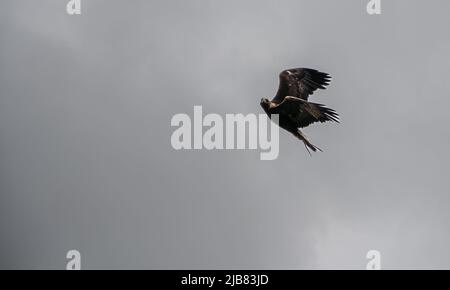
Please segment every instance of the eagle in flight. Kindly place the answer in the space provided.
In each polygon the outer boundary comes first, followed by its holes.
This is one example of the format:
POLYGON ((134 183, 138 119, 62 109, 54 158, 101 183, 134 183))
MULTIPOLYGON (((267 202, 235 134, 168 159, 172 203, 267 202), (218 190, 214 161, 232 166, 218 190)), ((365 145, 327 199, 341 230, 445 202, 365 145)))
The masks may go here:
POLYGON ((306 127, 313 123, 330 121, 339 122, 339 115, 332 109, 328 108, 321 104, 308 102, 308 97, 314 93, 318 89, 325 89, 330 82, 331 78, 327 73, 320 72, 316 70, 307 68, 295 68, 282 71, 279 76, 280 81, 278 90, 275 97, 270 101, 265 98, 261 99, 260 104, 270 119, 272 114, 279 114, 279 126, 284 129, 290 132, 299 139, 304 142, 306 148, 310 153, 309 149, 315 152, 321 149, 309 142, 305 135, 301 132, 300 128, 306 127))

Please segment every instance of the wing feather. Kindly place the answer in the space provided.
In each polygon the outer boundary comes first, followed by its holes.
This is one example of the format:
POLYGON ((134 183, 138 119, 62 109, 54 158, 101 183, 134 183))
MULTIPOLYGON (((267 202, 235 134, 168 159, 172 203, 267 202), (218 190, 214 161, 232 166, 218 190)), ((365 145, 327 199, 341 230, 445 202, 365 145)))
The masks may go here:
POLYGON ((326 89, 326 86, 331 82, 331 77, 329 74, 321 72, 317 70, 306 68, 295 68, 282 71, 279 76, 280 80, 279 87, 276 95, 272 101, 273 102, 278 104, 282 102, 286 96, 291 96, 305 100, 308 100, 308 97, 314 93, 318 89, 326 89))
POLYGON ((322 122, 333 121, 339 123, 339 117, 338 113, 334 110, 327 107, 321 104, 314 103, 308 102, 302 99, 294 97, 288 96, 279 104, 272 109, 273 113, 281 114, 289 116, 289 119, 299 128, 306 127, 313 123, 318 122, 322 122))

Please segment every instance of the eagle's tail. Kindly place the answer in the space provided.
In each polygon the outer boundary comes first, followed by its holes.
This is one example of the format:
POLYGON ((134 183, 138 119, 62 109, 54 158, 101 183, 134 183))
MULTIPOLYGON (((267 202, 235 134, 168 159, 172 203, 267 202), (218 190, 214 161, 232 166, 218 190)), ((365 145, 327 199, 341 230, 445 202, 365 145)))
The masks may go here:
POLYGON ((311 154, 309 150, 310 149, 314 152, 318 151, 316 150, 323 152, 320 148, 316 146, 309 142, 309 141, 303 133, 299 130, 298 130, 293 134, 304 143, 305 147, 310 155, 312 155, 311 154))

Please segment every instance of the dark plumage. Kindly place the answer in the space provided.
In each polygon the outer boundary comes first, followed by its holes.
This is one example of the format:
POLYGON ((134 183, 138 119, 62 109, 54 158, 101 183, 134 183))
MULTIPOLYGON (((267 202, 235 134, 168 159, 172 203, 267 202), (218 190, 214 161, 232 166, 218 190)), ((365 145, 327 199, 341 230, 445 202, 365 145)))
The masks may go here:
POLYGON ((313 69, 303 68, 296 68, 282 71, 279 76, 280 80, 279 88, 275 97, 270 101, 264 98, 262 99, 260 104, 269 117, 273 114, 279 114, 279 126, 290 132, 299 139, 304 142, 305 146, 313 151, 322 150, 308 141, 299 128, 304 128, 315 122, 322 122, 330 121, 339 122, 339 115, 332 109, 328 108, 321 104, 308 102, 308 97, 314 93, 318 89, 325 89, 330 82, 331 78, 328 74, 313 69))

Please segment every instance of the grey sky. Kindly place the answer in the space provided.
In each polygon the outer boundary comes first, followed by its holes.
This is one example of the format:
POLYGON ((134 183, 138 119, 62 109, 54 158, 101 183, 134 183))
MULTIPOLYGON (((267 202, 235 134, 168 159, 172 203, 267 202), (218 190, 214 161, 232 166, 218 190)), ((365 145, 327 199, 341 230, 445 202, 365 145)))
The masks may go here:
POLYGON ((82 253, 82 268, 136 268, 155 269, 228 268, 257 269, 365 268, 367 250, 376 249, 382 253, 382 268, 450 268, 450 223, 449 136, 450 40, 448 36, 450 2, 442 0, 425 1, 399 0, 383 1, 383 15, 370 17, 365 11, 366 0, 214 1, 199 0, 141 1, 82 0, 82 16, 67 16, 64 1, 2 0, 0 15, 0 268, 65 268, 67 250, 76 249, 82 253), (193 114, 193 105, 202 105, 205 113, 262 113, 259 98, 273 96, 278 86, 278 71, 295 66, 314 67, 334 76, 330 88, 314 95, 314 100, 337 110, 342 115, 342 124, 315 125, 305 131, 313 143, 325 150, 310 157, 300 142, 284 131, 280 135, 280 157, 272 162, 260 161, 258 151, 174 151, 170 145, 170 118, 177 113, 193 114))

